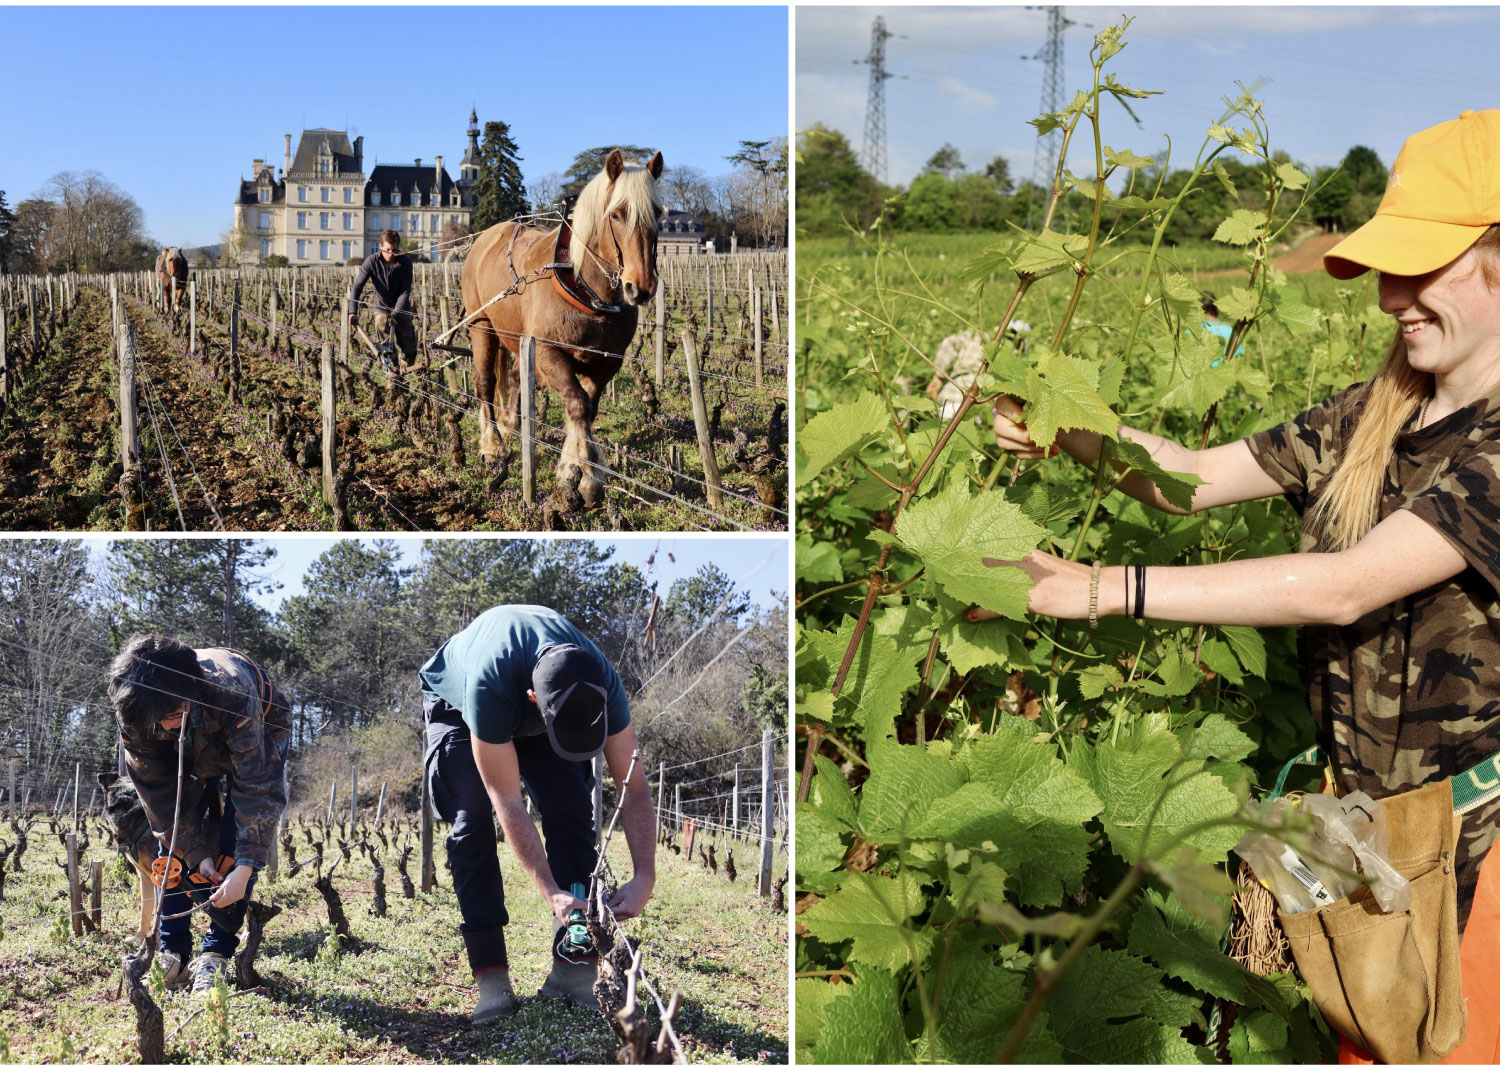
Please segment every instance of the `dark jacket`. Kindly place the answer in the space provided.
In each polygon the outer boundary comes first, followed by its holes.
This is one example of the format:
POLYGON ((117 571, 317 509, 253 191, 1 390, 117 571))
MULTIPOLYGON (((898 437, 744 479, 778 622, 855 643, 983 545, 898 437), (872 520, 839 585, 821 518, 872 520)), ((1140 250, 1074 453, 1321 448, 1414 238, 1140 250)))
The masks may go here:
POLYGON ((357 314, 360 295, 367 281, 372 284, 377 298, 375 310, 380 313, 409 312, 413 273, 410 257, 404 254, 398 255, 387 264, 378 250, 361 263, 350 291, 347 314, 357 314))
MULTIPOLYGON (((203 702, 192 702, 186 721, 185 777, 176 850, 191 870, 218 853, 217 843, 191 813, 202 811, 204 791, 220 776, 228 775, 235 806, 235 862, 257 869, 263 867, 275 842, 276 825, 287 804, 284 769, 291 721, 288 702, 248 658, 227 648, 199 649, 198 658, 207 683, 203 702)), ((124 740, 126 771, 137 790, 155 836, 165 844, 171 839, 177 792, 177 749, 175 740, 124 740)))

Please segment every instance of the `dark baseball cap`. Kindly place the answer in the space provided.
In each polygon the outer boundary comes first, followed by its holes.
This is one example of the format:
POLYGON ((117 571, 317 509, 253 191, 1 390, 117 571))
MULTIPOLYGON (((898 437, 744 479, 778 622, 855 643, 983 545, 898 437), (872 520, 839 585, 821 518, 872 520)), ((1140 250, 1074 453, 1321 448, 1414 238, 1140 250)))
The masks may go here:
POLYGON ((607 737, 606 705, 607 701, 604 672, 596 656, 577 645, 563 644, 550 647, 542 655, 533 671, 532 686, 550 743, 559 756, 570 761, 588 761, 601 752, 607 737))

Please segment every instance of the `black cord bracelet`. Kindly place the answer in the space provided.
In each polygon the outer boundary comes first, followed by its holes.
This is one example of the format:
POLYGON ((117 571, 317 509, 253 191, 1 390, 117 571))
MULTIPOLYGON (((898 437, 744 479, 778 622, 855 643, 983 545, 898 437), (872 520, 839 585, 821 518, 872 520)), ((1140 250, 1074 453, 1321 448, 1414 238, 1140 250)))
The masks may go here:
POLYGON ((1145 581, 1145 566, 1141 564, 1135 564, 1136 586, 1136 599, 1132 617, 1141 621, 1144 617, 1145 581))

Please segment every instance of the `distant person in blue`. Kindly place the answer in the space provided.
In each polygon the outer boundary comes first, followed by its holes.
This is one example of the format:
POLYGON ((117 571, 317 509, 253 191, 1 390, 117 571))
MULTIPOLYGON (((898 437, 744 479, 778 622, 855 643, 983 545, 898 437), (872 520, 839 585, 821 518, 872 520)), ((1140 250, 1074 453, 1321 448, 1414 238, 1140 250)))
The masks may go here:
MULTIPOLYGON (((567 915, 586 904, 569 890, 574 883, 587 884, 596 864, 592 798, 592 759, 602 751, 615 782, 623 782, 637 746, 625 690, 615 669, 589 639, 557 612, 541 606, 507 605, 489 609, 445 643, 419 671, 426 724, 425 772, 436 811, 452 828, 446 844, 462 919, 460 930, 480 994, 472 1023, 485 1024, 513 1014, 518 1006, 509 975, 504 930, 508 920, 491 812, 497 814, 504 838, 555 914, 552 967, 540 994, 596 1008, 597 949, 575 945, 564 936, 567 915), (541 837, 527 812, 521 788, 524 781, 541 816, 541 837)), ((656 813, 639 767, 626 793, 621 816, 634 874, 607 903, 617 920, 638 915, 654 891, 656 813)))
MULTIPOLYGON (((1203 293, 1201 304, 1204 316, 1203 328, 1222 341, 1226 349, 1233 333, 1232 326, 1219 320, 1219 311, 1216 305, 1214 296, 1210 293, 1203 293)), ((1243 343, 1236 347, 1234 355, 1236 358, 1243 353, 1243 343)), ((1214 362, 1212 366, 1218 367, 1224 360, 1220 359, 1214 362)))

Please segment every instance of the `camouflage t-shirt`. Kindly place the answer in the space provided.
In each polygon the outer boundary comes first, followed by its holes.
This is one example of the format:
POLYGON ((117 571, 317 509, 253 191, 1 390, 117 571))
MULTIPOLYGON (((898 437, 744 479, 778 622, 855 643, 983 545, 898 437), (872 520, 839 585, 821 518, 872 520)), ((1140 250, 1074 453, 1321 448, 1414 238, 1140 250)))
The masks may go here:
MULTIPOLYGON (((1418 431, 1415 414, 1399 434, 1380 503, 1380 519, 1404 508, 1431 525, 1463 555, 1470 565, 1453 579, 1374 610, 1347 627, 1305 626, 1299 635, 1302 664, 1321 749, 1331 755, 1341 794, 1362 789, 1378 799, 1462 773, 1500 750, 1500 417, 1499 390, 1418 431)), ((1368 388, 1364 382, 1344 390, 1289 422, 1247 438, 1253 457, 1280 485, 1299 515, 1305 513, 1325 489, 1354 432, 1368 388)), ((1457 872, 1460 932, 1466 922, 1484 856, 1500 834, 1500 801, 1491 801, 1463 815, 1457 872)), ((1300 551, 1317 550, 1304 530, 1300 551)))

